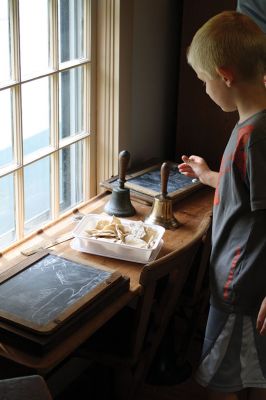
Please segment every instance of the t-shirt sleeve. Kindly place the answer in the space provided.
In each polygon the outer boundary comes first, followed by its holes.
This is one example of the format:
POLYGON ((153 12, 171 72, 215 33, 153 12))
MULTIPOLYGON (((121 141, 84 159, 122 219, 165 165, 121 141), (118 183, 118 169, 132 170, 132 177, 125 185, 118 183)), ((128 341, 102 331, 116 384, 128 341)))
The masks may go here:
POLYGON ((252 211, 257 210, 266 209, 266 139, 262 139, 250 145, 248 149, 247 175, 249 183, 250 191, 250 199, 251 207, 252 211))
POLYGON ((247 15, 252 18, 261 29, 266 33, 266 1, 264 0, 238 0, 237 2, 237 6, 236 10, 241 13, 247 15))

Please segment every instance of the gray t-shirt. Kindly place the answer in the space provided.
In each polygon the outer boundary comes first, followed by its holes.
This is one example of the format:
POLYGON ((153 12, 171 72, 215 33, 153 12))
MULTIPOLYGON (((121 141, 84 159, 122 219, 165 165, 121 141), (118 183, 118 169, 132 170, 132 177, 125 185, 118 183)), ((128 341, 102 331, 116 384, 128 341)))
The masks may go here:
POLYGON ((247 15, 253 19, 262 30, 266 33, 266 0, 238 0, 237 5, 237 11, 243 14, 247 15))
POLYGON ((211 301, 213 305, 231 312, 239 311, 249 313, 257 310, 266 294, 266 110, 256 114, 244 122, 236 125, 226 147, 222 160, 219 174, 218 185, 215 193, 213 211, 212 250, 210 265, 211 301))

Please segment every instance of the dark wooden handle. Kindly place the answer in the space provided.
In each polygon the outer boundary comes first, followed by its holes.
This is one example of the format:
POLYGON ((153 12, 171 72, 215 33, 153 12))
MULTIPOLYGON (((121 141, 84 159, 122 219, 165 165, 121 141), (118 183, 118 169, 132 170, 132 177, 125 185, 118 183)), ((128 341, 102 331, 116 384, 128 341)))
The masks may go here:
POLYGON ((161 167, 161 192, 163 196, 166 196, 167 194, 167 188, 168 180, 170 172, 170 167, 169 163, 165 162, 164 162, 161 167))
POLYGON ((130 158, 130 154, 128 151, 124 150, 119 153, 119 177, 118 181, 119 185, 119 188, 123 189, 124 188, 125 178, 127 168, 130 158))

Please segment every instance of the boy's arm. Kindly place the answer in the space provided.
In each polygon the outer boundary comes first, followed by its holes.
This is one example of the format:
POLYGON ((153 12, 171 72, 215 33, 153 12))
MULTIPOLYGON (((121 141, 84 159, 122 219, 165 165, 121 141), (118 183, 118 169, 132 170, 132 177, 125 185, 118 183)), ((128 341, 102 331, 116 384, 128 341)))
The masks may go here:
MULTIPOLYGON (((265 296, 261 304, 259 312, 257 318, 257 329, 260 334, 261 335, 266 336, 266 296, 265 296)), ((261 235, 264 235, 264 233, 266 222, 266 209, 259 209, 252 212, 258 214, 257 222, 259 220, 261 235)), ((264 284, 266 285, 265 281, 264 284)))
POLYGON ((261 335, 266 335, 266 297, 265 297, 262 303, 258 314, 257 321, 257 329, 261 335))
POLYGON ((218 176, 219 176, 218 172, 210 170, 204 174, 199 178, 201 182, 205 184, 214 188, 216 188, 218 184, 218 176))
POLYGON ((183 163, 178 165, 179 171, 183 174, 187 176, 197 178, 204 184, 216 188, 218 183, 218 172, 212 171, 207 164, 203 158, 193 155, 189 157, 183 155, 182 157, 183 163))

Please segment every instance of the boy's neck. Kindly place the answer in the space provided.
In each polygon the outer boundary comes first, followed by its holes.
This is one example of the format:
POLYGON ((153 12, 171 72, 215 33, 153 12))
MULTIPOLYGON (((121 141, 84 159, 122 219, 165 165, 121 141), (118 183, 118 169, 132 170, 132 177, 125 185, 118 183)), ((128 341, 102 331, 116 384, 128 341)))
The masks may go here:
POLYGON ((258 112, 266 109, 266 88, 261 84, 245 84, 247 83, 238 85, 235 89, 235 95, 237 108, 239 115, 239 123, 243 122, 258 112))

